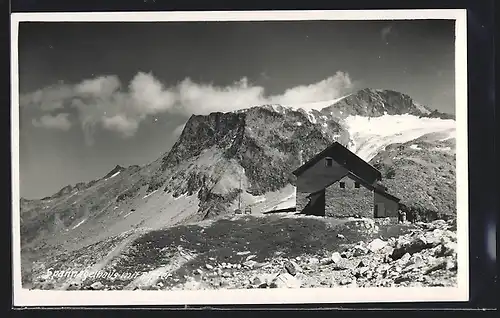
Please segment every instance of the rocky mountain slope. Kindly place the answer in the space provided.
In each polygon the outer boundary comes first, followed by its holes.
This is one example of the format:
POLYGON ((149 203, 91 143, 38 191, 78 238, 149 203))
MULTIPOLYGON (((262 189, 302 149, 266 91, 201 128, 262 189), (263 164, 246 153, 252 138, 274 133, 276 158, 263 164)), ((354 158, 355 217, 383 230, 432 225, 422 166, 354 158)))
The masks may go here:
MULTIPOLYGON (((415 177, 433 168, 432 164, 421 166, 431 152, 434 157, 430 161, 434 162, 448 153, 429 150, 442 144, 435 140, 433 145, 416 152, 409 143, 406 148, 414 159, 410 169, 408 162, 395 160, 389 164, 380 158, 394 157, 394 149, 385 147, 395 143, 406 143, 429 133, 440 132, 453 138, 454 120, 435 118, 440 115, 413 101, 409 96, 391 91, 365 89, 330 103, 322 103, 323 109, 304 111, 300 106, 264 105, 228 113, 213 113, 207 116, 193 115, 187 122, 181 135, 170 151, 146 166, 116 167, 101 179, 64 188, 53 196, 39 200, 21 200, 21 235, 24 260, 28 263, 42 255, 77 249, 138 228, 153 229, 166 226, 209 219, 234 211, 240 202, 245 207, 252 207, 252 214, 258 214, 289 202, 293 202, 294 190, 291 172, 300 165, 299 152, 306 161, 335 140, 347 146, 366 160, 381 161, 396 171, 395 178, 388 180, 389 187, 395 189, 406 180, 405 172, 411 170, 415 177)), ((431 196, 408 202, 439 210, 445 206, 452 207, 452 187, 443 198, 437 200, 442 204, 429 204, 431 196)), ((454 159, 448 156, 450 166, 442 167, 448 174, 446 181, 454 183, 454 159)), ((446 145, 452 147, 454 143, 446 141, 446 145)), ((441 178, 441 174, 436 173, 432 177, 441 178)), ((401 193, 402 197, 410 197, 408 193, 401 193)))
POLYGON ((440 133, 430 133, 408 142, 387 146, 384 151, 379 153, 371 160, 372 164, 384 174, 384 184, 392 190, 394 194, 400 198, 410 214, 422 219, 431 220, 437 218, 447 218, 456 214, 456 198, 455 139, 451 138, 448 130, 440 133))
POLYGON ((58 256, 49 263, 41 263, 34 270, 33 283, 29 287, 37 289, 90 290, 205 290, 221 289, 344 287, 394 287, 457 286, 457 249, 456 226, 453 222, 435 221, 431 223, 397 224, 388 219, 358 219, 336 220, 316 217, 275 214, 271 215, 222 217, 216 220, 199 222, 195 224, 174 226, 168 229, 152 231, 132 240, 133 234, 122 235, 76 251, 58 256))

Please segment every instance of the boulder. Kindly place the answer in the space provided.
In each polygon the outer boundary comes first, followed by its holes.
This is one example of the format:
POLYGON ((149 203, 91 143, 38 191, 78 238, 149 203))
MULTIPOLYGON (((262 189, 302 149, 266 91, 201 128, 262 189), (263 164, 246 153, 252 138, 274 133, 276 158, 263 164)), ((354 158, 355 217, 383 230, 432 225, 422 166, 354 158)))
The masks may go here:
POLYGON ((442 242, 439 246, 440 247, 436 249, 435 256, 442 257, 456 255, 457 251, 457 243, 453 242, 449 239, 444 239, 443 237, 442 242))
POLYGON ((250 280, 250 284, 254 286, 259 286, 263 283, 259 277, 256 276, 251 279, 250 280))
POLYGON ((398 263, 402 265, 406 265, 410 260, 411 259, 411 255, 408 253, 404 254, 398 261, 398 263))
POLYGON ((336 252, 334 252, 331 257, 331 261, 332 260, 334 264, 339 264, 339 263, 342 259, 342 257, 340 253, 336 252))
POLYGON ((444 230, 448 228, 449 227, 448 223, 444 220, 438 219, 440 220, 436 220, 432 222, 431 221, 430 228, 433 229, 439 229, 444 230))
POLYGON ((394 247, 393 247, 388 244, 389 245, 387 245, 380 250, 379 253, 386 255, 392 255, 393 251, 394 251, 394 247))
POLYGON ((363 246, 361 245, 356 245, 353 249, 353 256, 356 257, 362 256, 367 254, 369 250, 363 246))
POLYGON ((342 286, 350 284, 354 281, 356 281, 351 278, 344 278, 339 281, 339 285, 343 285, 342 286))
POLYGON ((300 280, 297 278, 293 276, 288 273, 283 273, 276 277, 276 278, 273 282, 277 288, 300 288, 302 284, 300 280))
POLYGON ((426 239, 423 239, 420 237, 409 241, 403 242, 398 241, 396 248, 393 251, 391 257, 393 260, 397 260, 407 253, 412 254, 420 252, 426 249, 434 247, 436 243, 428 243, 426 239))
POLYGON ((456 259, 448 259, 446 262, 446 269, 449 270, 453 271, 457 270, 457 263, 456 259))
POLYGON ((91 284, 90 289, 95 290, 100 290, 104 288, 104 285, 100 282, 93 282, 95 283, 91 284))
POLYGON ((364 267, 367 265, 361 260, 356 267, 359 268, 364 267))
POLYGON ((430 244, 434 246, 438 245, 443 237, 444 233, 444 231, 440 229, 435 229, 432 231, 430 231, 425 234, 425 240, 427 244, 430 244))
POLYGON ((360 274, 360 275, 364 276, 363 275, 367 274, 368 270, 369 272, 369 267, 365 266, 366 267, 362 267, 358 269, 358 270, 360 274))
POLYGON ((426 269, 425 274, 427 275, 435 271, 436 271, 448 268, 447 267, 447 261, 442 261, 432 266, 430 266, 426 269))
POLYGON ((257 263, 258 262, 251 260, 249 260, 245 262, 244 261, 243 266, 244 266, 251 269, 254 268, 257 263))
MULTIPOLYGON (((257 286, 260 288, 264 288, 271 287, 272 284, 276 282, 275 281, 279 274, 277 273, 273 274, 265 274, 259 275, 259 276, 254 278, 254 284, 255 282, 259 282, 261 283, 257 286)), ((292 277, 291 275, 287 273, 289 275, 292 277)))
POLYGON ((68 290, 77 290, 81 289, 82 285, 80 282, 73 282, 75 283, 70 283, 69 288, 68 286, 68 290))
POLYGON ((378 238, 369 243, 367 247, 368 249, 369 250, 374 253, 377 252, 385 247, 388 243, 378 238))
POLYGON ((347 259, 351 257, 352 257, 352 251, 344 251, 340 254, 342 258, 347 259))
POLYGON ((411 263, 417 265, 415 266, 419 266, 423 264, 424 262, 424 260, 421 254, 419 253, 415 253, 411 256, 410 261, 411 263))
POLYGON ((290 275, 295 276, 297 272, 297 270, 294 264, 288 260, 283 263, 285 269, 290 275))

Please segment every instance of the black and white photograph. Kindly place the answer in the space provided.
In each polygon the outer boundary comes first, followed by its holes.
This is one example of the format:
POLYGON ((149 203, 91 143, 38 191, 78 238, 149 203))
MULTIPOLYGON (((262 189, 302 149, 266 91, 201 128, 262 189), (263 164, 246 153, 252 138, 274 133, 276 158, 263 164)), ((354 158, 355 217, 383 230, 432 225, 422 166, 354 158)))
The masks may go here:
POLYGON ((464 10, 256 12, 167 12, 123 14, 116 13, 12 14, 12 87, 14 300, 23 305, 282 303, 466 300, 468 296, 467 195, 467 70, 464 10))

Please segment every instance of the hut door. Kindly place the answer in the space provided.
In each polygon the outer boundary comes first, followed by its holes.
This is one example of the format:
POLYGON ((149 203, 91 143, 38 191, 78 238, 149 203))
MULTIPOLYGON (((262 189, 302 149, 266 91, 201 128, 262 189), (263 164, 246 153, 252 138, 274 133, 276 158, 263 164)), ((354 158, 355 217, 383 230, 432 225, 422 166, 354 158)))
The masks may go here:
POLYGON ((375 217, 385 217, 386 215, 386 213, 385 208, 383 203, 376 203, 375 208, 375 217))

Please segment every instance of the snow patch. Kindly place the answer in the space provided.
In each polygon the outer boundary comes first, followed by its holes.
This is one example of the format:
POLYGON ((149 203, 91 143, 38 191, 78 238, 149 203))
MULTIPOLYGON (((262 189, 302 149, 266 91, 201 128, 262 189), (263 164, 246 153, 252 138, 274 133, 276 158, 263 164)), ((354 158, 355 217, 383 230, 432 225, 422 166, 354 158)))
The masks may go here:
MULTIPOLYGON (((268 192, 262 195, 254 196, 248 193, 244 192, 242 195, 242 210, 246 207, 250 207, 253 214, 259 214, 273 210, 290 208, 295 206, 296 190, 295 186, 288 185, 278 191, 268 192)), ((233 205, 235 210, 238 204, 237 199, 233 205)))
POLYGON ((316 110, 320 110, 333 105, 338 102, 351 95, 352 94, 348 94, 339 98, 331 100, 319 101, 313 102, 309 102, 297 104, 283 104, 282 106, 288 107, 296 110, 301 109, 306 110, 304 111, 316 110))
POLYGON ((349 132, 352 141, 349 145, 349 149, 366 161, 369 161, 388 145, 395 143, 404 143, 415 139, 427 134, 439 132, 450 135, 454 133, 456 128, 456 124, 454 120, 445 120, 437 118, 420 118, 417 116, 405 114, 403 115, 385 115, 378 117, 349 116, 344 120, 344 124, 349 132))
POLYGON ((456 131, 454 130, 449 132, 448 132, 446 136, 443 138, 438 141, 446 141, 451 139, 455 139, 456 137, 456 131))
POLYGON ((135 211, 132 211, 123 216, 123 218, 125 218, 134 212, 135 211))
POLYGON ((115 173, 106 179, 110 179, 115 177, 121 173, 121 171, 119 171, 115 173))
POLYGON ((296 126, 302 126, 302 122, 296 122, 296 126))
POLYGON ((450 147, 436 147, 431 149, 433 151, 452 151, 452 148, 450 147))
POLYGON ((186 194, 182 194, 182 195, 175 197, 173 197, 173 200, 177 200, 182 199, 186 197, 186 194))
POLYGON ((416 144, 412 144, 411 146, 410 144, 410 148, 416 150, 421 150, 421 148, 417 145, 416 144))
POLYGON ((83 219, 83 220, 79 222, 79 223, 72 227, 72 229, 75 229, 81 225, 87 220, 85 219, 83 219))
POLYGON ((150 196, 159 190, 155 190, 150 193, 144 196, 143 199, 144 199, 150 196))
POLYGON ((294 193, 285 198, 278 204, 274 206, 271 210, 278 210, 292 208, 296 206, 296 194, 294 193))

